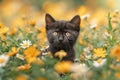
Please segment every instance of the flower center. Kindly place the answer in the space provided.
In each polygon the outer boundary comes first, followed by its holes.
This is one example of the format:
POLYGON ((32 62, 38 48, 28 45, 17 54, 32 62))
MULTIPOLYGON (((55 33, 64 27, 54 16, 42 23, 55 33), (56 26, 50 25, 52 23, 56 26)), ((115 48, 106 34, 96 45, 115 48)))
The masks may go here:
POLYGON ((100 64, 102 61, 102 59, 98 59, 97 62, 100 64))
POLYGON ((26 43, 22 46, 27 47, 29 47, 29 45, 30 44, 26 43))
POLYGON ((4 59, 0 59, 0 63, 4 63, 6 61, 4 59))

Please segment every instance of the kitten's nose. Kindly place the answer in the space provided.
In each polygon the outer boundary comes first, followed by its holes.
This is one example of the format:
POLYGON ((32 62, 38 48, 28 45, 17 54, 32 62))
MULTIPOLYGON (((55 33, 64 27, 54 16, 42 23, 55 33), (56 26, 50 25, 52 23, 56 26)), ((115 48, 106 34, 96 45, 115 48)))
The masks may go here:
POLYGON ((62 42, 63 40, 63 36, 59 36, 59 41, 62 42))

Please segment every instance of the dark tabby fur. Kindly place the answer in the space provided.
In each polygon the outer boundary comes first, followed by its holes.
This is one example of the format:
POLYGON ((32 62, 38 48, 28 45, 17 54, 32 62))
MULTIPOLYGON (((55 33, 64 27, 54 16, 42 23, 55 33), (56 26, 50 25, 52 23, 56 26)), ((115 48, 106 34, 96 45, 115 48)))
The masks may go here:
POLYGON ((79 15, 74 16, 70 21, 56 21, 50 14, 46 14, 45 18, 46 24, 46 31, 49 43, 49 52, 50 50, 52 54, 55 58, 55 55, 54 55, 57 51, 62 50, 64 50, 67 54, 67 56, 62 59, 64 60, 74 61, 75 56, 75 52, 73 47, 79 34, 80 28, 80 20, 81 22, 79 15))

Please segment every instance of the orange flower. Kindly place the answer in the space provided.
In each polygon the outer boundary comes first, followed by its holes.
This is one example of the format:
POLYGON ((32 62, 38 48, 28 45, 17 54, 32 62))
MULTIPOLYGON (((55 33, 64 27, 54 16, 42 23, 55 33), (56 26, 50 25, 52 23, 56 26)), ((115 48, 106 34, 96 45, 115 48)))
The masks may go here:
POLYGON ((115 46, 111 51, 110 55, 111 57, 115 57, 120 60, 120 46, 115 46))
POLYGON ((34 46, 32 46, 30 47, 25 50, 24 49, 24 54, 27 56, 34 56, 32 57, 36 56, 35 57, 41 54, 40 53, 34 46))
POLYGON ((115 73, 115 78, 116 76, 119 80, 120 78, 120 72, 116 72, 118 73, 115 73))
POLYGON ((63 50, 61 50, 57 52, 56 51, 55 56, 60 58, 61 59, 67 55, 67 53, 63 50))
POLYGON ((13 56, 18 52, 20 48, 12 47, 12 51, 7 54, 9 56, 13 56))
POLYGON ((40 56, 40 52, 34 47, 32 46, 28 48, 24 51, 26 61, 29 63, 35 62, 34 61, 38 58, 36 58, 39 54, 40 56))
POLYGON ((25 56, 26 61, 30 64, 31 63, 35 62, 37 58, 37 57, 32 56, 34 57, 30 56, 25 56))
POLYGON ((30 69, 31 65, 30 67, 30 64, 24 64, 26 65, 22 65, 18 67, 17 66, 17 70, 21 70, 22 71, 30 69))
POLYGON ((40 65, 44 65, 44 64, 43 60, 39 59, 34 60, 34 63, 40 65))
POLYGON ((68 73, 66 72, 70 72, 70 69, 72 65, 72 62, 68 61, 61 61, 63 62, 58 62, 57 65, 56 63, 54 67, 57 72, 63 74, 68 73))
POLYGON ((16 27, 11 27, 9 33, 10 35, 14 35, 17 31, 16 27))
POLYGON ((34 25, 35 27, 36 22, 33 20, 28 23, 33 27, 34 25))
POLYGON ((24 75, 18 75, 16 78, 16 80, 28 80, 28 76, 24 75))

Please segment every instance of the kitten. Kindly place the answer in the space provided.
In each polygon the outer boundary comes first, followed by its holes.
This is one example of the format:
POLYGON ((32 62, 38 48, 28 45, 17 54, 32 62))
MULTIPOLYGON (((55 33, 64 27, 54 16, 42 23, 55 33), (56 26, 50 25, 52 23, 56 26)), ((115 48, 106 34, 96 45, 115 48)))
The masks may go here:
POLYGON ((63 57, 62 61, 63 60, 75 61, 74 60, 75 56, 75 52, 73 47, 79 34, 80 28, 80 22, 81 20, 79 15, 74 16, 70 21, 56 21, 50 14, 46 14, 45 18, 46 26, 46 33, 48 38, 49 44, 50 48, 49 46, 49 51, 51 52, 54 57, 55 57, 55 53, 61 50, 64 50, 67 54, 67 56, 63 57))

